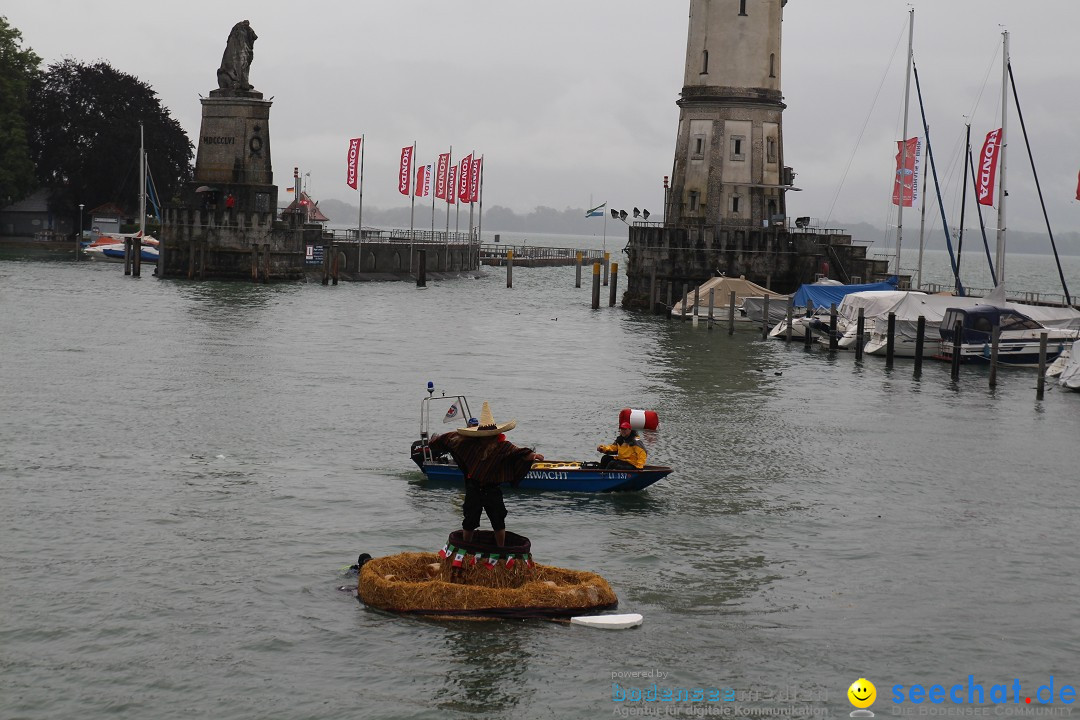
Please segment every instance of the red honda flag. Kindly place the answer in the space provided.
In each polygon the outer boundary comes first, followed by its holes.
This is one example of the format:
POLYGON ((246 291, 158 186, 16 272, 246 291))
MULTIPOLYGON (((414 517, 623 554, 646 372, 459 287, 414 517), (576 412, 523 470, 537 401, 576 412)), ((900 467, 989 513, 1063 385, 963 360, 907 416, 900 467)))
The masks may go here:
POLYGON ((994 202, 993 197, 995 186, 998 156, 1000 148, 1000 140, 1001 128, 988 132, 980 153, 977 180, 978 204, 993 206, 994 202))
POLYGON ((903 141, 897 141, 898 151, 896 158, 896 171, 892 201, 893 205, 900 205, 900 199, 902 194, 904 207, 911 207, 917 198, 918 190, 918 173, 919 153, 921 149, 920 138, 916 137, 903 141))
POLYGON ((399 192, 407 197, 410 193, 410 187, 413 146, 407 146, 402 149, 399 170, 399 192))
POLYGON ((427 197, 431 192, 433 169, 433 164, 418 167, 417 172, 415 190, 415 196, 420 197, 427 197))
POLYGON ((450 162, 450 154, 447 153, 439 155, 435 178, 435 198, 447 199, 447 175, 450 162))
POLYGON ((347 157, 347 183, 352 189, 357 189, 358 179, 358 162, 361 142, 361 138, 352 138, 349 143, 349 147, 347 157))
POLYGON ((447 189, 446 201, 448 205, 452 205, 456 204, 457 194, 457 166, 454 165, 448 168, 447 189))
POLYGON ((458 180, 458 190, 457 188, 458 202, 463 204, 470 202, 469 193, 469 178, 471 174, 472 155, 471 154, 464 157, 459 165, 458 180))
POLYGON ((478 157, 473 160, 469 180, 469 202, 475 202, 480 199, 481 173, 482 157, 478 157))

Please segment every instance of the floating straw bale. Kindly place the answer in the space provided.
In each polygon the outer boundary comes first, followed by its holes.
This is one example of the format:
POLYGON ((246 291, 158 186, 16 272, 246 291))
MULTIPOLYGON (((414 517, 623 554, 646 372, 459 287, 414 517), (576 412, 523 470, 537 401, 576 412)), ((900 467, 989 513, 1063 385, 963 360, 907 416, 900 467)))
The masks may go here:
MULTIPOLYGON (((528 576, 512 576, 523 581, 518 587, 498 587, 452 582, 428 576, 427 566, 439 560, 435 553, 402 553, 371 560, 362 567, 358 581, 358 596, 365 604, 388 611, 432 616, 459 617, 465 615, 492 617, 525 617, 571 615, 615 607, 617 599, 607 582, 598 574, 535 564, 528 571, 528 576)), ((494 570, 478 566, 465 569, 472 573, 493 575, 494 570)))

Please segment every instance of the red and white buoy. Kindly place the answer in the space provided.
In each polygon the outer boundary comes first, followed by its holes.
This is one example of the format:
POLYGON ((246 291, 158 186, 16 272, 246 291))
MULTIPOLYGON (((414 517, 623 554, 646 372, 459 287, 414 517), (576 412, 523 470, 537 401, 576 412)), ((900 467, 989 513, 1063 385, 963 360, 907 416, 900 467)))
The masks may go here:
POLYGON ((657 430, 659 427, 659 419, 657 413, 651 410, 645 410, 625 408, 620 411, 619 419, 620 424, 628 421, 633 429, 657 430))

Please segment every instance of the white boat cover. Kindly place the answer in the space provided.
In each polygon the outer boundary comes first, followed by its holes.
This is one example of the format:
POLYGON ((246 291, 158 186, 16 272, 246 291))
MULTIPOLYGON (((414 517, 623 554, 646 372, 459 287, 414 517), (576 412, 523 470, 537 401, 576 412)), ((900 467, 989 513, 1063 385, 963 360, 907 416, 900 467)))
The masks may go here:
POLYGON ((1077 341, 1065 352, 1068 353, 1068 358, 1058 378, 1059 385, 1067 389, 1080 391, 1080 341, 1077 341))
POLYGON ((1080 311, 1070 307, 1054 307, 1029 305, 1007 301, 1003 287, 999 286, 984 298, 960 297, 947 294, 922 295, 909 293, 895 304, 878 314, 875 321, 875 333, 886 335, 889 312, 896 315, 896 335, 912 338, 916 336, 918 316, 925 317, 927 336, 937 341, 939 327, 947 308, 967 308, 979 305, 991 305, 1015 310, 1035 320, 1047 328, 1080 330, 1080 311))
MULTIPOLYGON (((714 291, 714 310, 728 307, 731 293, 735 291, 737 307, 747 297, 762 297, 769 294, 771 303, 773 298, 784 298, 778 302, 787 303, 787 296, 783 296, 768 289, 747 280, 742 275, 738 278, 721 276, 712 278, 698 287, 699 316, 707 313, 710 289, 714 291)), ((692 314, 694 306, 694 289, 689 289, 687 297, 675 303, 672 309, 672 315, 681 315, 685 301, 686 314, 692 314)))

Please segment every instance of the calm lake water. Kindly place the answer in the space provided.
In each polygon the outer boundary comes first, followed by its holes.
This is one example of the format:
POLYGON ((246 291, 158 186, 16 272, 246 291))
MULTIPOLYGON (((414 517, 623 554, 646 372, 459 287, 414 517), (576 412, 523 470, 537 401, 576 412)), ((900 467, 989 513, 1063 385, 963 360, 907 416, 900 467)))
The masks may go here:
MULTIPOLYGON (((127 279, 117 265, 6 259, 0 269, 0 718, 592 718, 634 713, 745 715, 784 708, 795 715, 848 716, 847 686, 862 676, 877 684, 877 715, 929 707, 892 704, 893 686, 1014 683, 1029 697, 1043 684, 1078 685, 1076 629, 1080 620, 1080 526, 1076 520, 1080 395, 1050 387, 1038 402, 1033 371, 1003 371, 993 391, 983 370, 968 370, 953 384, 946 364, 928 363, 917 381, 910 366, 801 347, 608 308, 591 311, 589 287, 575 289, 573 268, 517 269, 509 291, 499 269, 481 279, 430 282, 425 290, 406 283, 254 285, 127 279), (427 380, 519 422, 510 439, 553 457, 593 459, 597 442, 611 440, 621 407, 655 409, 663 425, 645 438, 651 459, 677 471, 645 492, 617 496, 507 492, 508 528, 531 538, 539 562, 602 573, 619 596, 621 611, 643 613, 642 627, 616 633, 542 622, 439 623, 400 618, 367 609, 344 591, 341 570, 363 552, 436 551, 460 522, 461 491, 426 484, 407 457, 427 380), (649 687, 718 689, 727 702, 616 702, 618 692, 649 687)), ((1051 258, 1031 274, 1056 282, 1051 258)))

